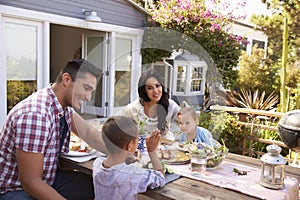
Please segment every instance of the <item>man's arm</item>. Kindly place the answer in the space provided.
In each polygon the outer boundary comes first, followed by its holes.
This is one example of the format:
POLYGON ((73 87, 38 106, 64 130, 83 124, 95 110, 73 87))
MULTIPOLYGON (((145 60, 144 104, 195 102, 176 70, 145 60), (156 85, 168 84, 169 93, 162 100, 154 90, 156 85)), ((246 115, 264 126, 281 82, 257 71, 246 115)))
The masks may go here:
POLYGON ((54 189, 49 185, 42 180, 43 170, 43 154, 39 153, 24 152, 24 151, 17 149, 16 150, 16 155, 18 164, 18 168, 19 178, 20 179, 23 190, 29 194, 31 196, 36 199, 51 200, 63 200, 66 198, 64 198, 54 189))
POLYGON ((97 150, 101 152, 106 153, 107 151, 104 144, 102 137, 102 132, 98 129, 97 129, 86 122, 78 113, 74 112, 72 116, 72 132, 73 132, 82 139, 86 142, 91 146, 97 150))

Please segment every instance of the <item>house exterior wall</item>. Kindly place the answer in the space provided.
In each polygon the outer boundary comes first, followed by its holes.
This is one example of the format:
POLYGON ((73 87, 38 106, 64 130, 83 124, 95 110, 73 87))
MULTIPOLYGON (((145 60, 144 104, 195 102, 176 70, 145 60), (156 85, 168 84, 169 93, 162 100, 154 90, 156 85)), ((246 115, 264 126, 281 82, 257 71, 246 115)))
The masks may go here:
MULTIPOLYGON (((146 13, 127 0, 121 0, 99 1, 95 4, 91 4, 97 1, 85 1, 83 6, 78 0, 67 1, 63 0, 58 1, 54 0, 19 0, 9 1, 0 0, 0 43, 2 47, 0 50, 0 70, 3 75, 0 79, 0 88, 2 92, 0 96, 0 125, 5 120, 8 108, 7 98, 9 91, 7 89, 7 59, 9 55, 6 50, 8 46, 14 46, 6 41, 8 37, 6 30, 13 30, 8 28, 7 24, 12 24, 16 27, 26 27, 35 28, 33 32, 36 33, 34 40, 37 42, 34 61, 36 62, 37 75, 34 80, 37 84, 37 89, 41 89, 50 83, 51 74, 55 76, 53 70, 52 64, 53 59, 57 60, 51 50, 53 43, 51 43, 51 37, 53 26, 63 26, 59 31, 67 30, 67 28, 72 28, 77 31, 69 33, 68 42, 75 39, 77 49, 83 42, 82 37, 77 37, 80 33, 85 34, 90 32, 99 34, 100 33, 106 35, 107 43, 106 53, 107 59, 103 69, 110 72, 103 82, 105 82, 103 93, 105 93, 105 102, 109 102, 108 105, 102 106, 106 116, 110 116, 113 112, 115 108, 113 104, 114 91, 115 49, 116 40, 119 38, 128 38, 132 44, 131 48, 132 53, 131 60, 133 73, 130 78, 140 76, 141 60, 140 50, 142 41, 143 30, 146 13), (89 10, 93 8, 102 19, 102 23, 85 21, 82 13, 82 9, 89 10)), ((64 52, 64 55, 68 55, 73 56, 75 50, 69 48, 70 52, 64 52)), ((133 90, 137 87, 137 83, 132 81, 131 89, 133 90)), ((55 42, 59 42, 58 38, 63 36, 59 34, 56 34, 55 42)), ((136 98, 137 94, 133 94, 130 99, 136 98)), ((56 50, 61 52, 61 48, 56 50)))
POLYGON ((86 1, 78 0, 58 0, 60 1, 52 0, 0 0, 0 4, 10 6, 43 12, 80 19, 84 19, 85 16, 82 13, 82 9, 88 10, 92 10, 96 11, 98 15, 102 20, 103 23, 118 25, 134 28, 140 27, 144 27, 146 22, 146 14, 140 11, 125 0, 84 0, 86 1))
POLYGON ((233 23, 230 28, 231 32, 234 34, 241 36, 246 37, 249 43, 247 44, 246 49, 246 53, 250 55, 252 51, 253 46, 254 46, 253 42, 256 41, 264 42, 265 46, 264 44, 265 55, 266 55, 268 39, 267 35, 265 35, 262 31, 256 30, 255 30, 253 26, 245 23, 240 23, 236 22, 238 23, 233 23))

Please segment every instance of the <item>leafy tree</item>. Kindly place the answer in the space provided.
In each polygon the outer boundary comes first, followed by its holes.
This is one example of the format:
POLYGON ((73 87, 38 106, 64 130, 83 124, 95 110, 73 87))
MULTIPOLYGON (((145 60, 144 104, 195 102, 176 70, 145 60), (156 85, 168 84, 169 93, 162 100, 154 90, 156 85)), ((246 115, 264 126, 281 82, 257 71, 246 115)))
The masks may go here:
MULTIPOLYGON (((204 0, 161 0, 154 3, 149 11, 153 20, 151 24, 152 27, 162 27, 162 31, 152 31, 149 33, 145 33, 144 37, 142 53, 143 59, 143 63, 152 62, 159 60, 163 57, 169 56, 174 50, 185 49, 192 53, 197 55, 208 63, 209 70, 216 66, 222 78, 224 87, 227 88, 233 88, 238 75, 236 70, 233 70, 237 65, 240 54, 240 44, 246 42, 243 37, 234 35, 227 32, 225 27, 233 20, 237 19, 236 17, 229 14, 223 14, 210 10, 205 7, 204 0)), ((213 1, 217 4, 219 2, 213 1)))
POLYGON ((288 18, 288 31, 289 39, 288 39, 290 50, 290 62, 295 62, 295 58, 299 57, 300 53, 300 31, 299 33, 300 27, 300 1, 296 0, 273 0, 269 1, 263 0, 261 1, 266 4, 273 12, 271 16, 257 15, 252 15, 251 22, 257 25, 267 35, 269 39, 268 44, 269 42, 269 51, 268 53, 273 61, 276 61, 281 58, 282 52, 282 44, 283 22, 283 18, 288 18))
MULTIPOLYGON (((299 61, 300 53, 300 1, 296 0, 272 0, 270 1, 262 0, 262 2, 267 4, 269 8, 273 10, 273 15, 271 16, 256 15, 252 16, 251 21, 259 27, 268 37, 268 48, 267 55, 270 60, 271 61, 265 64, 268 65, 273 69, 281 65, 283 41, 282 35, 284 26, 283 25, 284 18, 288 18, 288 56, 286 70, 286 85, 289 92, 288 96, 291 104, 289 107, 291 109, 300 108, 300 93, 299 89, 300 75, 300 59, 299 61)), ((274 87, 274 84, 279 85, 278 79, 272 86, 274 87)), ((279 76, 280 71, 278 71, 277 76, 279 76)))
POLYGON ((268 65, 268 59, 264 59, 264 50, 257 47, 257 45, 254 45, 251 56, 244 51, 243 50, 239 65, 239 73, 238 84, 238 88, 242 88, 245 90, 249 90, 253 93, 255 90, 264 91, 268 95, 275 91, 279 93, 277 85, 273 85, 276 80, 278 76, 277 73, 278 69, 274 69, 272 66, 268 65))

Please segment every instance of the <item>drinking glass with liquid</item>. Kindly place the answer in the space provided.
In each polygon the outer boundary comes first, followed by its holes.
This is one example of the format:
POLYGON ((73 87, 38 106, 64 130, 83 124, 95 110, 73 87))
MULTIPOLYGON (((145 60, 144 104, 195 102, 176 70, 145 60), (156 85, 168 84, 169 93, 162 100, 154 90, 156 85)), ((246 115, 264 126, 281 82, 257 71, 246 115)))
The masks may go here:
POLYGON ((206 154, 201 153, 197 152, 198 153, 192 153, 191 156, 191 171, 197 173, 205 173, 206 170, 207 158, 206 154))

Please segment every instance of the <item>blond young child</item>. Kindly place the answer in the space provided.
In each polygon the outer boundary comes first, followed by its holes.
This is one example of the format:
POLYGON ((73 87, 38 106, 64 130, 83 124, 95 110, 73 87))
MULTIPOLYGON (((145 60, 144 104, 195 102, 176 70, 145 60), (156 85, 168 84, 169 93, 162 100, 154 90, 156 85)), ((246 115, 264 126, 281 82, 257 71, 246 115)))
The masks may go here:
POLYGON ((133 119, 123 116, 115 116, 109 118, 102 127, 103 136, 102 134, 103 140, 107 149, 107 156, 105 160, 101 159, 101 156, 94 161, 93 170, 93 178, 95 194, 95 200, 106 199, 116 200, 123 199, 138 199, 138 193, 143 193, 149 188, 154 189, 165 185, 165 176, 163 168, 159 159, 156 153, 156 150, 158 146, 160 137, 160 130, 154 130, 151 135, 146 138, 146 144, 149 156, 153 166, 153 169, 143 169, 131 164, 126 164, 126 159, 135 153, 138 145, 138 140, 139 132, 137 124, 133 119))
POLYGON ((183 132, 180 137, 179 142, 182 143, 187 141, 204 143, 209 145, 212 146, 216 143, 212 136, 210 132, 206 129, 197 125, 198 123, 198 118, 195 110, 191 107, 182 107, 178 114, 178 124, 180 128, 181 131, 183 132))

